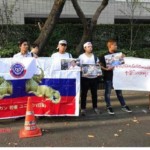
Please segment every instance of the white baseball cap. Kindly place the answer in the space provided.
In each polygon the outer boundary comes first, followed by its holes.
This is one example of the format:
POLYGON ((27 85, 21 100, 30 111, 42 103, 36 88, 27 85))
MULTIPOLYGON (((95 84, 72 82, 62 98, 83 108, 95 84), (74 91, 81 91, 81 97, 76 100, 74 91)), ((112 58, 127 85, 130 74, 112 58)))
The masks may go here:
POLYGON ((92 46, 92 43, 91 42, 87 42, 83 45, 83 49, 84 48, 88 46, 92 46))
POLYGON ((67 41, 65 40, 60 40, 58 44, 66 44, 67 46, 67 41))

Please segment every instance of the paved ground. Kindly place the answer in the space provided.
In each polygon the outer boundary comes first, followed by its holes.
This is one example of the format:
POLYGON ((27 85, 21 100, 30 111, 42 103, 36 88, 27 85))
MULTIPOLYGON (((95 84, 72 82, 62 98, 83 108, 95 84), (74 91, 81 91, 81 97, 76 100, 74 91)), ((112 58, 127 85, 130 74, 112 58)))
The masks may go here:
POLYGON ((16 121, 11 119, 7 120, 0 120, 0 131, 7 131, 7 133, 0 133, 0 146, 3 147, 150 147, 150 111, 147 109, 148 105, 148 97, 147 92, 124 92, 124 96, 128 105, 130 106, 134 113, 128 113, 121 111, 119 103, 116 99, 116 96, 114 96, 114 91, 112 94, 112 103, 114 110, 116 114, 113 116, 108 115, 105 109, 105 104, 103 100, 103 93, 102 89, 99 93, 99 101, 98 105, 102 112, 102 114, 98 115, 94 114, 93 110, 91 108, 91 101, 89 96, 88 101, 88 111, 86 117, 78 116, 80 117, 46 117, 41 119, 37 121, 37 126, 41 128, 43 135, 39 137, 31 138, 19 139, 18 134, 19 136, 19 131, 24 125, 24 119, 16 121))

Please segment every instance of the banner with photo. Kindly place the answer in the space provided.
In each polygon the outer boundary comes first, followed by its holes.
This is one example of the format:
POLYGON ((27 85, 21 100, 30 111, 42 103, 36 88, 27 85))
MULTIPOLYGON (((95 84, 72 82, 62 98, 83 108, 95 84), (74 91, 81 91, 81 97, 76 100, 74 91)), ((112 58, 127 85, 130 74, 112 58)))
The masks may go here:
POLYGON ((124 64, 124 58, 122 52, 116 52, 118 53, 108 54, 110 55, 105 55, 105 60, 107 68, 108 67, 113 67, 124 64))
POLYGON ((82 77, 93 78, 99 76, 103 75, 102 74, 102 71, 100 65, 98 64, 82 64, 82 70, 81 68, 82 73, 82 77))
POLYGON ((79 105, 80 83, 80 71, 63 70, 59 71, 55 71, 51 69, 52 62, 50 57, 43 57, 35 59, 36 58, 26 58, 22 59, 14 58, 1 58, 0 61, 1 65, 0 66, 0 119, 15 118, 25 116, 26 109, 27 105, 27 101, 28 97, 31 97, 32 102, 35 115, 38 116, 79 116, 79 105))
POLYGON ((80 64, 80 63, 79 59, 69 58, 67 59, 61 59, 61 70, 76 70, 81 71, 80 64))
POLYGON ((114 89, 119 90, 127 90, 144 91, 150 91, 150 59, 145 59, 130 57, 126 57, 125 60, 125 64, 115 67, 113 74, 113 85, 114 89))

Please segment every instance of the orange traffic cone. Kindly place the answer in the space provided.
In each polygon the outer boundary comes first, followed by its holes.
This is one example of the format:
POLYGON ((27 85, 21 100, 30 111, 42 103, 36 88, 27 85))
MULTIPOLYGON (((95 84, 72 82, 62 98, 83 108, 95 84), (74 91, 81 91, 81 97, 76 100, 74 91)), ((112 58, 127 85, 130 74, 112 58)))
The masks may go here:
POLYGON ((37 136, 41 136, 42 134, 41 130, 38 128, 37 128, 34 114, 31 101, 31 99, 29 96, 27 105, 26 114, 24 128, 20 130, 19 135, 20 138, 32 137, 37 136))

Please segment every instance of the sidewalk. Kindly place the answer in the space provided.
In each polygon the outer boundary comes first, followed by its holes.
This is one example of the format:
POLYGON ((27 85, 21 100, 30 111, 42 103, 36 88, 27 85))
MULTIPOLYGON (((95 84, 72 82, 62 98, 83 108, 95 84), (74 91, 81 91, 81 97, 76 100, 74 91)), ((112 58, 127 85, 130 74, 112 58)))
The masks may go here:
MULTIPOLYGON (((123 91, 123 95, 125 100, 126 100, 127 105, 128 105, 132 107, 144 106, 144 104, 146 108, 149 104, 148 92, 138 91, 123 91)), ((105 104, 106 106, 104 99, 104 90, 98 90, 98 107, 102 108, 102 109, 106 107, 105 104)), ((118 107, 116 108, 120 107, 120 104, 117 98, 116 94, 114 90, 112 90, 111 97, 112 108, 113 107, 118 107)), ((91 95, 89 91, 88 93, 87 104, 87 108, 90 109, 92 104, 91 103, 91 95)))
POLYGON ((120 109, 120 105, 113 91, 111 97, 112 101, 112 105, 115 111, 115 115, 109 115, 106 111, 105 107, 105 103, 102 95, 104 90, 99 90, 98 92, 99 98, 98 105, 102 112, 102 114, 98 115, 95 114, 92 109, 91 99, 89 93, 87 104, 87 116, 83 117, 84 116, 72 117, 47 117, 37 120, 37 126, 41 128, 43 135, 39 137, 31 138, 19 139, 19 131, 24 125, 24 119, 16 121, 11 119, 6 121, 0 120, 0 130, 5 128, 10 129, 8 133, 0 133, 0 146, 3 147, 150 147, 150 126, 149 128, 150 120, 150 112, 147 108, 148 104, 148 96, 147 92, 124 92, 124 96, 127 103, 133 111, 133 113, 128 113, 124 112, 120 109))

